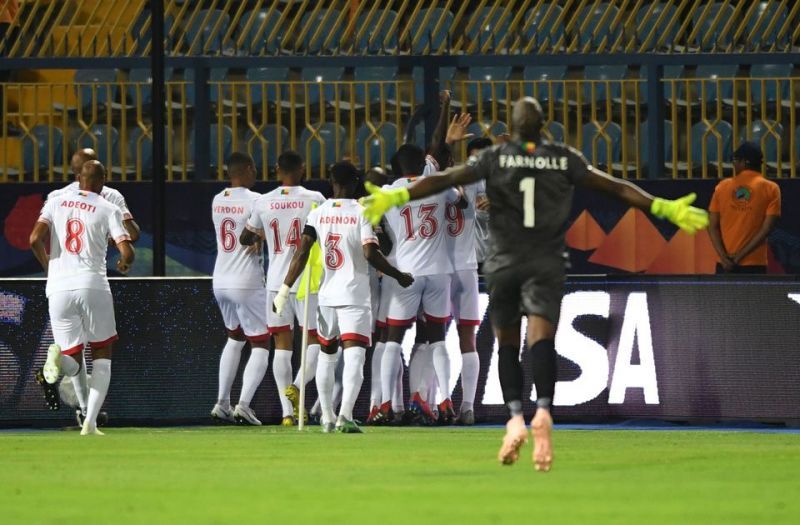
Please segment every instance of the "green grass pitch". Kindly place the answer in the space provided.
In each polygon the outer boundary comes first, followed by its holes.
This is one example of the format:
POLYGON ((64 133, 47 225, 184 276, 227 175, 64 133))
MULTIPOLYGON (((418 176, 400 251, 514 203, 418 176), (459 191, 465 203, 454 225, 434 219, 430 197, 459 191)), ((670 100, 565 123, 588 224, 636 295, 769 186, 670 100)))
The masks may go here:
POLYGON ((268 524, 323 523, 495 524, 710 523, 800 523, 800 435, 739 432, 676 431, 555 431, 556 461, 551 474, 536 473, 530 463, 530 442, 520 462, 512 467, 500 467, 495 458, 503 431, 497 428, 451 429, 368 429, 365 435, 322 435, 316 426, 303 433, 285 428, 192 427, 175 429, 108 429, 106 437, 81 437, 75 432, 0 432, 0 522, 7 525, 40 523, 153 524, 257 523, 268 524))

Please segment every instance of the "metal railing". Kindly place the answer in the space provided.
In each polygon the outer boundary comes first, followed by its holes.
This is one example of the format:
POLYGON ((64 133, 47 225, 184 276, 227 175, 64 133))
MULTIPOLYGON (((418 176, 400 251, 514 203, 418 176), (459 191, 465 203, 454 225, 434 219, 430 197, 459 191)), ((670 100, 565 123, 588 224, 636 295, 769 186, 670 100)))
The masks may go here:
MULTIPOLYGON (((256 0, 248 3, 236 0, 168 0, 165 9, 165 36, 168 55, 267 55, 292 54, 344 55, 377 54, 510 54, 670 52, 701 51, 723 53, 746 51, 791 51, 800 39, 800 3, 788 0, 766 0, 761 2, 670 0, 651 2, 624 0, 481 0, 474 2, 447 0, 326 0, 256 0)), ((13 22, 14 27, 0 43, 3 54, 13 57, 90 56, 146 56, 150 51, 151 19, 146 0, 24 0, 13 22)))

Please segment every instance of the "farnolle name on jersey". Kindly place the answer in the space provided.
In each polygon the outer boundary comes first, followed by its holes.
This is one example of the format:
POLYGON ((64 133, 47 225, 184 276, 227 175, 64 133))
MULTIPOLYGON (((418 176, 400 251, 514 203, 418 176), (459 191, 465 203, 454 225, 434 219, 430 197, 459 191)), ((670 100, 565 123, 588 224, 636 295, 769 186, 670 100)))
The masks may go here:
POLYGON ((499 157, 500 168, 527 168, 545 170, 568 170, 568 158, 564 156, 560 157, 546 157, 540 156, 536 157, 523 155, 511 155, 501 154, 499 157))

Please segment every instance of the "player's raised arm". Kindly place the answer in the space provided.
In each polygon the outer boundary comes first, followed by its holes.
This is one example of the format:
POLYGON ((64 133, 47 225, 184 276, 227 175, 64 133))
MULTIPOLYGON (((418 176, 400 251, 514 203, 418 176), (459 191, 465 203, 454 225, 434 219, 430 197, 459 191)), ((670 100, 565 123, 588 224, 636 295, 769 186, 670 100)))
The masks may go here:
POLYGON ((280 315, 288 299, 291 288, 302 273, 307 263, 311 249, 316 239, 316 232, 313 227, 306 225, 301 239, 300 246, 295 252, 290 263, 288 271, 283 284, 275 297, 273 304, 274 311, 280 315))

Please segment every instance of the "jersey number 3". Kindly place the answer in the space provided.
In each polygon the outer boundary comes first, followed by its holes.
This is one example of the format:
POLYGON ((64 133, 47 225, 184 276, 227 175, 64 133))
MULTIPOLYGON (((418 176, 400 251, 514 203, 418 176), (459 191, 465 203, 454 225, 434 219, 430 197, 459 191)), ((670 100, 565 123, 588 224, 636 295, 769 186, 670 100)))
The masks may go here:
POLYGON ((523 213, 524 211, 523 224, 525 228, 535 228, 535 222, 534 192, 535 188, 535 178, 529 177, 521 179, 519 186, 519 191, 523 193, 523 213))
POLYGON ((341 234, 328 233, 325 242, 325 265, 331 270, 339 270, 344 264, 344 255, 342 251, 339 247, 340 242, 342 238, 341 234))

